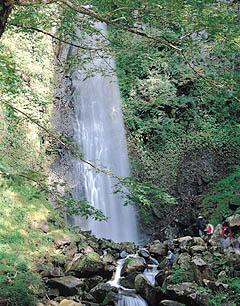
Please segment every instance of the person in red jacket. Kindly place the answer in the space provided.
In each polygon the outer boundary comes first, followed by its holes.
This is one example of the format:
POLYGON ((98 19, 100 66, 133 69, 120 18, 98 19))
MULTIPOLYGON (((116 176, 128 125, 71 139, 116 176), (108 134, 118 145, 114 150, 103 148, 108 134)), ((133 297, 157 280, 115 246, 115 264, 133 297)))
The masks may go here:
POLYGON ((224 238, 230 238, 228 239, 232 240, 232 232, 231 227, 230 227, 228 222, 224 222, 222 226, 222 230, 221 237, 224 238))
POLYGON ((225 249, 230 247, 231 246, 232 238, 232 231, 231 227, 230 227, 228 222, 224 222, 222 225, 221 240, 222 247, 225 249))

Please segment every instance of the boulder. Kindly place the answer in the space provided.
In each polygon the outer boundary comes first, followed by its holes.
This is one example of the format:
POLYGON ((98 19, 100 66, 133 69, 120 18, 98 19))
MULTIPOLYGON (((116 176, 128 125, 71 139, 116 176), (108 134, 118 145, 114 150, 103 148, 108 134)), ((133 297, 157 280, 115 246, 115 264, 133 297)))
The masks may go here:
POLYGON ((70 236, 66 235, 63 236, 55 239, 54 242, 57 248, 62 248, 67 245, 70 245, 72 241, 72 238, 70 236))
POLYGON ((175 248, 179 248, 181 251, 185 251, 188 252, 193 243, 193 238, 190 236, 184 236, 186 237, 177 238, 179 239, 174 239, 173 241, 175 248))
POLYGON ((95 276, 93 277, 84 279, 84 288, 86 291, 90 291, 93 287, 97 286, 98 284, 103 282, 103 277, 99 276, 95 276))
POLYGON ((107 265, 105 265, 99 254, 95 252, 91 252, 91 253, 84 254, 79 256, 79 255, 75 256, 71 263, 70 262, 67 266, 66 272, 70 272, 79 277, 83 277, 85 278, 94 276, 99 275, 105 278, 110 279, 111 279, 112 276, 114 271, 114 267, 111 266, 111 270, 107 265))
POLYGON ((50 278, 55 277, 63 277, 64 275, 63 271, 60 267, 56 267, 52 264, 48 265, 46 265, 44 270, 41 273, 41 275, 43 278, 46 277, 50 278))
POLYGON ((78 302, 76 302, 72 300, 69 300, 65 299, 61 301, 59 305, 60 306, 83 306, 83 304, 78 302))
POLYGON ((120 256, 120 258, 124 259, 125 258, 130 254, 125 251, 122 251, 119 256, 120 256))
POLYGON ((187 305, 200 306, 207 306, 208 304, 208 294, 204 292, 198 292, 197 289, 197 284, 190 282, 184 282, 179 284, 173 285, 168 285, 166 290, 166 294, 173 299, 187 305))
POLYGON ((176 261, 176 263, 181 267, 179 268, 186 269, 190 269, 191 267, 191 256, 187 253, 181 253, 178 257, 176 261))
POLYGON ((129 274, 129 273, 136 272, 143 272, 146 267, 146 262, 144 258, 140 257, 128 257, 125 261, 122 268, 121 272, 121 276, 125 276, 129 274))
POLYGON ((159 301, 160 301, 167 298, 165 294, 160 287, 154 287, 147 279, 143 274, 140 274, 136 276, 135 281, 135 288, 137 293, 148 302, 148 305, 153 306, 158 305, 159 301))
POLYGON ((195 245, 190 248, 190 252, 192 255, 201 254, 207 250, 206 246, 204 245, 195 245))
POLYGON ((167 275, 166 276, 166 272, 165 270, 161 270, 156 274, 155 279, 156 283, 160 286, 162 286, 167 275))
POLYGON ((104 299, 106 302, 106 300, 108 296, 108 300, 110 296, 114 296, 115 295, 109 293, 111 292, 116 293, 117 291, 117 289, 112 287, 110 284, 105 283, 101 283, 99 284, 90 290, 89 294, 91 294, 95 299, 98 303, 103 303, 104 299))
POLYGON ((214 291, 221 291, 221 292, 225 290, 228 290, 229 286, 228 285, 221 282, 217 281, 216 282, 205 279, 203 279, 203 284, 210 289, 214 291))
POLYGON ((145 248, 142 248, 138 250, 138 255, 146 259, 147 259, 151 256, 150 255, 149 251, 145 248))
POLYGON ((134 243, 130 242, 121 242, 120 245, 121 248, 120 251, 125 251, 129 254, 131 254, 135 253, 136 249, 136 247, 134 243))
POLYGON ((135 279, 137 275, 141 273, 142 272, 132 272, 130 273, 124 277, 123 276, 120 280, 120 285, 126 288, 130 289, 134 289, 135 287, 135 279))
POLYGON ((204 240, 200 237, 193 237, 193 245, 202 246, 206 246, 206 244, 204 240))
POLYGON ((200 284, 203 284, 203 279, 207 279, 212 280, 213 276, 213 274, 208 265, 201 257, 194 256, 196 257, 193 257, 191 262, 192 262, 193 269, 195 278, 195 281, 200 284))
POLYGON ((240 227, 240 214, 237 214, 233 215, 227 218, 226 221, 229 222, 230 227, 240 227))
POLYGON ((152 256, 157 258, 161 258, 167 255, 167 246, 159 241, 160 240, 157 240, 153 242, 154 243, 149 244, 149 252, 152 256))
POLYGON ((48 222, 45 220, 33 220, 30 226, 31 229, 36 229, 40 230, 45 233, 48 233, 49 229, 48 222))
POLYGON ((54 278, 49 280, 47 284, 48 284, 49 287, 58 289, 60 294, 64 296, 69 296, 74 295, 78 293, 78 289, 82 286, 83 286, 84 280, 71 276, 64 276, 66 277, 54 278))
POLYGON ((105 254, 107 255, 103 255, 102 258, 102 259, 105 264, 109 264, 116 265, 116 261, 113 255, 111 254, 105 254))

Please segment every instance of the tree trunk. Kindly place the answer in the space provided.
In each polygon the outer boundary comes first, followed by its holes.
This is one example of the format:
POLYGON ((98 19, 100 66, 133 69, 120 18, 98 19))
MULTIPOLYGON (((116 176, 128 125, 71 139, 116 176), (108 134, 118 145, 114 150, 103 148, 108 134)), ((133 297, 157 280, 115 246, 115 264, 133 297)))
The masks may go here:
POLYGON ((5 27, 6 24, 12 8, 12 6, 5 3, 7 2, 4 0, 0 0, 0 39, 4 31, 5 27))

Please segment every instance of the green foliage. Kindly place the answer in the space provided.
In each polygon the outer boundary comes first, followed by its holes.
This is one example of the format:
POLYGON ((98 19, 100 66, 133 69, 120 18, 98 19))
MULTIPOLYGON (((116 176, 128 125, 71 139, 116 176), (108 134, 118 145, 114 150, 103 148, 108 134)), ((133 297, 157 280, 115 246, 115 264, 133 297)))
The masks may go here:
POLYGON ((0 251, 0 288, 0 295, 2 299, 6 299, 10 301, 10 306, 24 306, 35 305, 37 301, 36 294, 40 292, 43 285, 40 280, 40 276, 35 274, 30 271, 23 260, 19 259, 19 256, 11 254, 7 252, 0 251))
POLYGON ((235 171, 225 178, 219 180, 210 190, 207 195, 204 196, 202 200, 203 208, 204 213, 208 216, 210 222, 215 225, 219 223, 224 219, 235 212, 235 210, 240 211, 240 197, 239 193, 240 183, 240 167, 238 166, 235 171))
MULTIPOLYGON (((211 295, 208 301, 209 305, 211 306, 215 306, 224 305, 222 304, 226 301, 226 297, 225 293, 221 292, 223 293, 217 293, 213 295, 211 295)), ((233 306, 235 305, 233 304, 232 304, 233 306)))
POLYGON ((117 184, 115 189, 115 193, 119 193, 125 201, 125 205, 136 205, 142 220, 145 224, 151 222, 151 217, 152 211, 155 207, 159 207, 159 209, 164 209, 164 205, 165 206, 173 207, 176 203, 176 199, 156 186, 152 184, 148 183, 143 183, 133 177, 128 177, 120 180, 119 184, 117 184))
POLYGON ((90 218, 100 221, 106 221, 107 219, 103 212, 97 209, 88 202, 89 201, 83 200, 75 200, 72 198, 64 196, 65 197, 62 197, 58 198, 58 207, 59 211, 63 213, 63 215, 67 213, 67 215, 79 215, 87 219, 90 218))
POLYGON ((174 284, 176 284, 184 282, 190 282, 194 280, 194 276, 193 271, 185 269, 186 268, 181 268, 177 266, 173 266, 173 268, 171 270, 171 282, 174 284))

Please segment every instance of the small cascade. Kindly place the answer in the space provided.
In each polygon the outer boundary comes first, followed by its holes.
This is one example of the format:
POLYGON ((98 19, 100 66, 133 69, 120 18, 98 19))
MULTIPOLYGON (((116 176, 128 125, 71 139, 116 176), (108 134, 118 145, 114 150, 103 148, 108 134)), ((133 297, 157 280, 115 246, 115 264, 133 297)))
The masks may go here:
MULTIPOLYGON (((116 302, 116 306, 148 306, 147 302, 140 296, 136 294, 134 289, 127 289, 120 285, 121 275, 121 271, 124 264, 127 258, 132 257, 139 256, 136 254, 131 254, 126 257, 117 261, 117 266, 115 274, 113 280, 109 281, 108 283, 112 286, 118 288, 119 288, 119 292, 118 301, 116 302)), ((153 262, 153 264, 148 265, 147 269, 145 269, 144 274, 151 284, 154 285, 155 283, 155 277, 158 271, 157 269, 158 265, 158 261, 154 258, 150 257, 151 262, 153 262)))
POLYGON ((158 266, 159 264, 157 260, 151 257, 152 258, 150 258, 153 263, 154 264, 149 264, 147 268, 146 270, 145 268, 144 274, 145 276, 148 280, 154 287, 155 283, 155 277, 158 272, 158 266))
POLYGON ((116 305, 119 306, 146 306, 148 305, 146 301, 139 296, 135 294, 132 293, 132 294, 121 293, 119 297, 119 299, 116 305))

